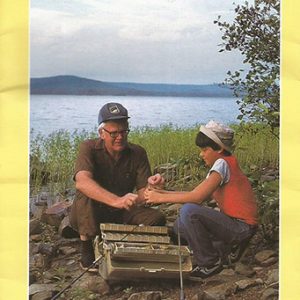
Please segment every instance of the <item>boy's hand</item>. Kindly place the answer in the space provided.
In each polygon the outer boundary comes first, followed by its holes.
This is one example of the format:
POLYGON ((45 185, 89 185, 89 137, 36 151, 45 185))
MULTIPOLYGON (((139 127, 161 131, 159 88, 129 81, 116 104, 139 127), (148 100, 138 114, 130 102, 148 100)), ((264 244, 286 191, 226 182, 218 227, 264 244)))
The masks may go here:
POLYGON ((160 203, 159 198, 160 192, 156 190, 158 189, 153 189, 150 187, 146 189, 144 193, 144 197, 146 201, 146 204, 153 204, 160 203))

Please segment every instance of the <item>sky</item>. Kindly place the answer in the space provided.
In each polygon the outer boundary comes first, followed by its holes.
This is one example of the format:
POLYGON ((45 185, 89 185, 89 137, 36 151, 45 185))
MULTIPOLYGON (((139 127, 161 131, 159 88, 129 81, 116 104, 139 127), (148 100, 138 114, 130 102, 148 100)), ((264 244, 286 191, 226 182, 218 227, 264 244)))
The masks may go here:
MULTIPOLYGON (((223 82, 228 70, 237 70, 242 67, 242 57, 238 51, 219 53, 222 33, 217 25, 212 23, 220 14, 221 20, 228 21, 233 19, 235 6, 231 0, 103 0, 31 0, 30 19, 30 32, 31 46, 30 71, 31 77, 44 77, 60 75, 74 75, 103 81, 124 82, 190 84, 206 84, 223 82)), ((238 4, 246 2, 241 0, 235 0, 234 3, 238 4)))

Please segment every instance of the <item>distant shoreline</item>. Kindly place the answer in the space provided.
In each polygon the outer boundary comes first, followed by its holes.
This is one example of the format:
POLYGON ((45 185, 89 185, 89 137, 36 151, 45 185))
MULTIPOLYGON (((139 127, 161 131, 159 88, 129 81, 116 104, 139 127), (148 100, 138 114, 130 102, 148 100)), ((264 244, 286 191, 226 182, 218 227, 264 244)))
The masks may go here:
POLYGON ((120 96, 140 96, 163 97, 217 97, 230 98, 234 97, 232 90, 227 86, 219 84, 196 85, 178 84, 150 84, 140 83, 118 82, 106 82, 70 75, 62 75, 64 76, 59 76, 39 78, 31 78, 30 83, 30 95, 87 95, 120 96))

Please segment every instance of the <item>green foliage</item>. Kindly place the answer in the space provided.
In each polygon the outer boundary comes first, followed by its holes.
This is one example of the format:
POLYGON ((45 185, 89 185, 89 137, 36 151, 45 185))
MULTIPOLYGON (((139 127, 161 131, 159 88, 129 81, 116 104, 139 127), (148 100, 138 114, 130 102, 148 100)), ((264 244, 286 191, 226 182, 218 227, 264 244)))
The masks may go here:
POLYGON ((258 197, 258 209, 260 222, 262 225, 262 230, 265 238, 269 240, 278 240, 279 230, 279 180, 271 181, 259 182, 255 190, 258 197))
POLYGON ((46 137, 39 134, 30 141, 30 183, 31 193, 36 193, 40 192, 43 185, 47 185, 51 192, 64 191, 72 185, 72 177, 75 159, 76 159, 79 144, 83 139, 94 137, 97 135, 83 131, 79 132, 75 130, 72 135, 68 131, 60 130, 53 133, 46 137))
MULTIPOLYGON (((272 134, 270 129, 268 126, 264 126, 260 124, 243 123, 237 126, 232 126, 235 131, 235 154, 239 161, 241 166, 244 170, 246 172, 250 170, 255 166, 256 168, 261 169, 264 167, 278 167, 279 163, 279 143, 277 138, 272 134)), ((278 135, 278 129, 274 129, 275 134, 278 135)))
MULTIPOLYGON (((166 164, 175 166, 174 175, 167 183, 167 189, 188 190, 193 188, 206 176, 207 168, 199 157, 199 148, 194 144, 198 128, 175 128, 170 125, 156 128, 145 127, 132 130, 129 136, 129 141, 139 144, 144 147, 147 151, 152 170, 159 165, 166 164)), ((234 153, 237 157, 241 167, 247 175, 252 183, 258 196, 260 212, 260 218, 262 222, 278 224, 278 200, 279 196, 278 187, 278 182, 272 183, 261 182, 261 169, 266 168, 273 168, 278 169, 279 161, 279 142, 267 125, 247 123, 249 124, 231 125, 235 131, 235 148, 234 153)), ((38 135, 31 141, 30 152, 31 158, 30 162, 31 194, 39 193, 45 184, 51 191, 64 194, 66 188, 75 187, 72 180, 74 164, 78 151, 79 143, 85 139, 96 137, 96 134, 85 132, 75 132, 71 134, 65 131, 57 131, 47 137, 38 135)))
POLYGON ((231 24, 227 22, 221 22, 221 16, 215 22, 220 28, 223 34, 222 39, 222 48, 219 52, 236 50, 240 51, 243 56, 246 70, 232 71, 228 71, 228 77, 225 82, 233 88, 234 94, 242 99, 237 101, 241 113, 238 119, 259 122, 263 122, 269 125, 272 130, 279 127, 280 118, 279 114, 280 106, 280 88, 279 84, 280 76, 280 0, 256 0, 254 6, 250 6, 246 1, 244 5, 237 5, 235 8, 235 19, 231 24))

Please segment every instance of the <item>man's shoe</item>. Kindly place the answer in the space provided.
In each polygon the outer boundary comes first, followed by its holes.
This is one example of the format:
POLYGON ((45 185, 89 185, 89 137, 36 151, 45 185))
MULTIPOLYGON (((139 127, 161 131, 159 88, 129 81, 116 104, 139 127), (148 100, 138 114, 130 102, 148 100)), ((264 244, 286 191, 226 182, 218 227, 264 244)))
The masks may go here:
POLYGON ((98 268, 97 268, 96 264, 93 264, 95 260, 95 256, 93 247, 91 239, 87 241, 81 241, 81 255, 80 266, 83 270, 91 272, 98 272, 98 268))
POLYGON ((98 273, 98 267, 95 263, 95 265, 93 265, 93 261, 92 260, 91 264, 88 265, 84 264, 84 263, 81 259, 80 264, 80 266, 82 270, 94 273, 98 273))
POLYGON ((98 272, 98 267, 96 263, 94 265, 95 258, 94 253, 85 253, 84 255, 83 253, 80 261, 80 265, 81 269, 86 271, 95 273, 98 272))
POLYGON ((203 279, 216 274, 222 271, 223 269, 223 265, 221 259, 219 259, 214 265, 207 267, 203 267, 196 265, 193 269, 190 274, 189 279, 193 281, 200 281, 203 279))

